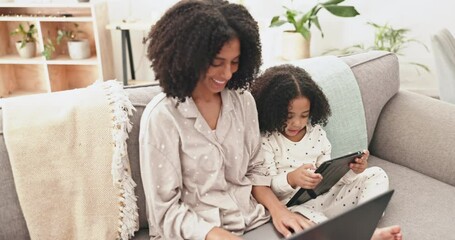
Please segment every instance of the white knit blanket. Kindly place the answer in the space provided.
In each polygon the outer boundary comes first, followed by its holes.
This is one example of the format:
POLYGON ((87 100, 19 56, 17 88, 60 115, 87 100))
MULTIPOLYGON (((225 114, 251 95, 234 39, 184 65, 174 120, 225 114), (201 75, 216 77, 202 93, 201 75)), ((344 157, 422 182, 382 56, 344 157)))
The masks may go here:
POLYGON ((13 98, 5 100, 3 107, 4 137, 10 160, 19 201, 32 239, 127 239, 134 235, 134 231, 138 229, 138 217, 136 199, 134 192, 135 184, 131 176, 128 158, 126 141, 131 125, 128 117, 134 109, 119 82, 112 80, 104 82, 97 82, 87 88, 75 90, 13 98))

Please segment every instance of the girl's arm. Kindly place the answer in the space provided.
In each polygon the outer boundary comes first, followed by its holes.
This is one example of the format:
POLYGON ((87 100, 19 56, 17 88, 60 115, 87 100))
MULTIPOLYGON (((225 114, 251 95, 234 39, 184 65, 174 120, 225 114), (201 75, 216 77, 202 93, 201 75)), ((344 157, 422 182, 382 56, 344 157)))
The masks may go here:
POLYGON ((280 199, 284 198, 285 196, 294 191, 294 189, 288 182, 288 173, 284 173, 278 174, 278 170, 276 166, 276 161, 280 160, 276 159, 274 149, 277 148, 276 144, 274 140, 266 137, 262 137, 262 148, 264 155, 264 161, 263 165, 266 172, 266 175, 270 175, 272 177, 271 188, 274 194, 280 199))

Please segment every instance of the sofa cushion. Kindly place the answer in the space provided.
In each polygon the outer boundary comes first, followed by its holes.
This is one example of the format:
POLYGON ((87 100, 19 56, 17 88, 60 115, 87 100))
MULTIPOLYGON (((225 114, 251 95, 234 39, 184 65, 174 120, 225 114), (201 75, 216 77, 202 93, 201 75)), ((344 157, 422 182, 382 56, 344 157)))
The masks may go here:
POLYGON ((403 236, 407 239, 453 239, 453 230, 452 219, 455 214, 455 209, 451 200, 455 199, 455 188, 449 185, 410 169, 370 155, 369 161, 370 165, 378 166, 384 169, 389 176, 390 184, 390 189, 395 189, 395 192, 386 210, 385 215, 380 221, 379 226, 383 227, 398 224, 402 226, 403 236))
POLYGON ((358 83, 362 98, 365 111, 365 115, 367 128, 368 144, 370 143, 380 114, 384 106, 389 100, 393 96, 399 91, 399 66, 397 56, 388 52, 378 51, 372 51, 365 53, 342 57, 341 59, 347 63, 351 68, 358 83))

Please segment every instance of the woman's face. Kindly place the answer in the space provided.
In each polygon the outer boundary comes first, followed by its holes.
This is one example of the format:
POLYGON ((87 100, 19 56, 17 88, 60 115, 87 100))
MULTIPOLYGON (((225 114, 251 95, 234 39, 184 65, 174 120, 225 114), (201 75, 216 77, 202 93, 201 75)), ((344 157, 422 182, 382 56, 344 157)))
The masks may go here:
POLYGON ((222 91, 225 87, 227 83, 238 69, 240 54, 240 42, 238 38, 233 38, 225 43, 210 65, 205 75, 198 81, 197 85, 202 89, 211 93, 218 93, 222 91))
POLYGON ((308 98, 301 96, 291 100, 291 101, 288 107, 288 115, 285 128, 283 134, 284 136, 292 141, 300 141, 306 133, 306 125, 307 125, 310 113, 310 102, 308 98))

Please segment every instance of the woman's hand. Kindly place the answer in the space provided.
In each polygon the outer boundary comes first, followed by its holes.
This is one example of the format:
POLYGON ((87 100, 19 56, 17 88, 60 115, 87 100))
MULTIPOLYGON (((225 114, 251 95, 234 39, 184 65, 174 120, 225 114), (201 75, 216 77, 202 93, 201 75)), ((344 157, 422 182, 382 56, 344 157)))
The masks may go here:
POLYGON ((223 229, 218 227, 215 227, 211 229, 206 236, 205 240, 241 240, 241 238, 223 229))
POLYGON ((287 180, 289 184, 292 188, 296 188, 297 186, 306 189, 313 189, 320 183, 322 179, 322 175, 314 173, 315 168, 313 164, 305 164, 291 172, 287 174, 287 180))
POLYGON ((359 158, 357 158, 355 159, 355 163, 351 163, 350 166, 350 167, 353 172, 357 174, 361 173, 366 169, 368 165, 368 160, 367 162, 369 155, 370 155, 368 150, 364 150, 364 151, 363 155, 359 158))
POLYGON ((282 208, 284 209, 272 214, 272 220, 274 225, 278 232, 280 232, 285 238, 289 237, 292 233, 296 233, 308 228, 315 224, 311 221, 299 214, 291 212, 286 208, 282 208))

